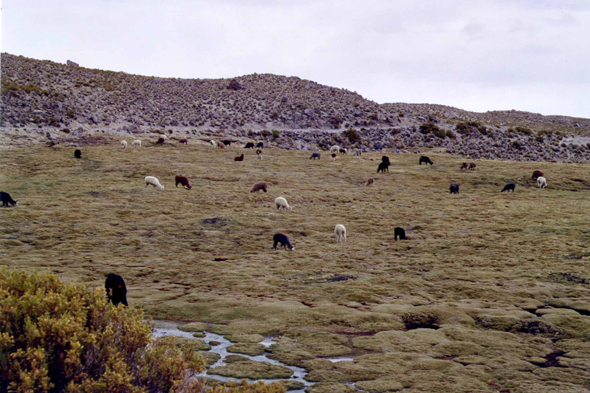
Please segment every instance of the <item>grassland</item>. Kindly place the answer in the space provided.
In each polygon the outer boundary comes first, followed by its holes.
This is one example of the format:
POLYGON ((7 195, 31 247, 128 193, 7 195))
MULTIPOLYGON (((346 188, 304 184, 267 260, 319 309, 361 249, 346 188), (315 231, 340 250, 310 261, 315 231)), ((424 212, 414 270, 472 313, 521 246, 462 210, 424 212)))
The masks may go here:
POLYGON ((388 174, 375 174, 381 153, 310 162, 308 152, 265 149, 263 161, 247 150, 245 162, 232 161, 243 149, 217 150, 191 140, 188 146, 169 145, 120 150, 117 140, 108 145, 82 147, 82 160, 73 159, 73 147, 8 149, 0 154, 0 188, 18 200, 17 207, 0 209, 0 265, 27 270, 47 269, 67 280, 82 281, 99 288, 108 272, 120 273, 127 281, 129 303, 142 306, 155 318, 214 323, 213 330, 225 334, 257 334, 281 336, 271 349, 275 358, 310 369, 309 377, 330 391, 347 391, 346 381, 369 392, 496 392, 587 392, 590 385, 589 224, 590 165, 478 161, 477 171, 460 172, 458 157, 431 153, 435 166, 419 166, 417 155, 389 154, 392 164, 388 174), (296 251, 272 251, 272 234, 287 233, 296 251), (529 176, 535 168, 545 172, 550 187, 539 191, 529 176), (336 245, 332 229, 339 223, 346 225, 349 241, 336 245), (174 187, 174 174, 186 174, 193 186, 192 191, 174 187), (294 210, 277 212, 273 202, 276 196, 285 196, 294 210), (143 188, 146 174, 158 177, 166 189, 143 188), (263 180, 269 183, 269 193, 250 194, 252 183, 263 180), (404 226, 410 241, 393 241, 393 227, 404 226), (356 361, 332 363, 321 357, 352 354, 356 361), (498 193, 504 184, 511 181, 518 183, 515 194, 498 193), (461 195, 448 194, 450 181, 461 183, 461 195), (358 186, 370 177, 376 178, 374 187, 358 186))

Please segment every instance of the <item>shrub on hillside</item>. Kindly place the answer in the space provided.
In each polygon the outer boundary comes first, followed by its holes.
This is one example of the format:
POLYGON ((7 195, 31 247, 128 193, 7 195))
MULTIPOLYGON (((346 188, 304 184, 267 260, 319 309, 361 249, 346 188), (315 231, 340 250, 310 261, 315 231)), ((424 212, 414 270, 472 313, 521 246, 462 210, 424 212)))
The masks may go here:
POLYGON ((444 138, 445 134, 444 130, 442 130, 432 122, 428 122, 422 124, 419 129, 420 133, 425 134, 433 134, 436 136, 440 138, 444 138))
POLYGON ((362 142, 362 138, 358 131, 354 128, 350 128, 350 129, 343 131, 343 135, 349 140, 349 142, 353 144, 358 142, 362 142))

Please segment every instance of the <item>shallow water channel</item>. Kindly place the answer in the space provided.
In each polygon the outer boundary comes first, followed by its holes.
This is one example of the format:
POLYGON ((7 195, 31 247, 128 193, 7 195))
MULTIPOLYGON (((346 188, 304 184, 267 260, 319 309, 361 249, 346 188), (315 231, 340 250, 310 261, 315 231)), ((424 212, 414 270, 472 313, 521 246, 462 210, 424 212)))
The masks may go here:
MULTIPOLYGON (((290 379, 304 384, 304 389, 290 390, 289 393, 304 393, 306 388, 314 384, 304 379, 308 372, 306 369, 300 367, 287 365, 279 361, 268 358, 265 353, 261 355, 254 356, 238 353, 229 353, 227 349, 232 343, 223 336, 209 332, 204 332, 205 337, 199 338, 195 338, 192 332, 185 332, 178 329, 179 323, 157 320, 152 321, 155 326, 154 337, 173 336, 202 340, 211 346, 209 352, 213 352, 220 355, 220 359, 207 370, 203 373, 197 375, 197 377, 203 377, 216 380, 222 382, 235 381, 239 382, 243 378, 235 378, 222 376, 208 373, 208 371, 218 367, 226 365, 225 359, 229 355, 239 355, 254 361, 265 362, 275 365, 279 365, 290 369, 294 372, 290 379)), ((346 361, 353 361, 352 357, 338 357, 327 359, 333 362, 346 361)), ((253 380, 245 378, 250 383, 261 381, 268 383, 277 382, 282 379, 267 379, 253 380)), ((269 337, 260 342, 263 346, 268 347, 274 343, 273 339, 269 337)))

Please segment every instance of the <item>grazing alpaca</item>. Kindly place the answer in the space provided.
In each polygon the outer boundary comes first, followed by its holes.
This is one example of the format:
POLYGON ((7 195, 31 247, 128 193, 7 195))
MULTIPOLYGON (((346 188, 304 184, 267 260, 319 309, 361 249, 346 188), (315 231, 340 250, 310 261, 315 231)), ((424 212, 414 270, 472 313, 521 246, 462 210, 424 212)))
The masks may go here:
POLYGON ((396 227, 394 230, 394 239, 396 242, 399 235, 400 240, 408 240, 408 238, 406 236, 405 231, 404 229, 400 227, 396 227))
POLYGON ((340 154, 347 154, 347 149, 343 148, 340 148, 339 151, 340 154))
POLYGON ((165 143, 166 139, 165 137, 161 136, 160 136, 157 141, 156 144, 160 144, 161 145, 165 143))
POLYGON ((547 182, 545 177, 538 177, 537 180, 537 187, 540 188, 546 188, 547 186, 547 182))
POLYGON ((121 143, 121 148, 127 148, 128 144, 126 140, 122 140, 121 143))
POLYGON ((273 247, 276 251, 279 242, 281 246, 278 248, 282 247, 286 249, 287 248, 291 250, 295 249, 291 244, 287 236, 283 234, 278 233, 273 236, 273 240, 274 242, 273 247))
POLYGON ((259 182, 254 184, 250 192, 252 193, 257 192, 261 190, 265 192, 266 193, 268 189, 268 184, 265 182, 259 182))
POLYGON ((125 283, 122 277, 113 273, 109 273, 105 281, 105 289, 107 293, 108 298, 115 306, 121 303, 125 306, 129 306, 126 297, 126 292, 127 292, 125 283))
POLYGON ((388 156, 382 156, 382 163, 386 163, 388 167, 389 166, 391 165, 391 164, 388 156))
POLYGON ((138 147, 138 148, 142 146, 142 144, 141 140, 135 140, 131 143, 131 147, 138 147))
POLYGON ((178 184, 180 184, 185 187, 189 189, 189 190, 193 188, 192 187, 189 183, 189 181, 187 177, 178 175, 175 178, 176 187, 178 187, 178 184))
POLYGON ((77 149, 76 151, 75 149, 74 156, 74 157, 80 159, 81 157, 81 150, 77 149))
POLYGON ((262 159, 263 158, 262 155, 262 150, 258 149, 257 148, 256 153, 258 157, 258 159, 262 159))
POLYGON ((330 153, 338 153, 340 149, 341 148, 337 145, 335 145, 330 148, 330 153))
POLYGON ((317 152, 313 152, 311 156, 310 155, 310 159, 314 159, 314 161, 317 157, 317 159, 321 159, 321 153, 317 152))
POLYGON ((476 164, 475 162, 471 162, 469 165, 469 168, 467 169, 472 170, 476 170, 476 164))
POLYGON ((381 162, 378 167, 377 173, 382 172, 388 171, 388 168, 390 164, 386 162, 381 162))
POLYGON ((450 186, 450 193, 453 194, 459 194, 459 189, 460 185, 458 183, 452 182, 450 186))
POLYGON ((281 209, 292 210, 292 207, 288 204, 287 200, 283 197, 278 197, 275 199, 275 203, 279 211, 281 209))
POLYGON ((164 186, 162 186, 157 178, 152 176, 146 176, 145 179, 145 187, 149 187, 147 186, 150 185, 154 186, 154 188, 158 188, 160 190, 164 190, 164 186))
POLYGON ((2 207, 9 207, 9 203, 10 204, 14 207, 17 203, 17 201, 13 199, 9 193, 5 192, 1 191, 3 192, 0 192, 0 202, 2 202, 2 207))
POLYGON ((331 155, 334 162, 336 160, 337 154, 336 153, 332 153, 331 155))
POLYGON ((237 157, 234 158, 234 161, 244 161, 244 154, 241 154, 241 156, 237 157))
POLYGON ((215 147, 217 146, 217 142, 213 140, 210 140, 209 143, 213 146, 211 147, 215 147))
POLYGON ((336 242, 342 242, 343 239, 345 243, 346 241, 346 228, 341 224, 337 224, 335 227, 334 233, 335 233, 336 242))
POLYGON ((513 183, 508 183, 510 184, 506 184, 502 190, 501 191, 501 192, 510 191, 514 192, 515 190, 515 184, 513 183))
POLYGON ((264 148, 264 144, 263 142, 259 142, 256 144, 256 148, 264 148))
POLYGON ((220 149, 225 149, 226 147, 226 145, 225 144, 221 142, 217 142, 217 147, 222 148, 220 149))
POLYGON ((362 155, 362 151, 361 149, 357 149, 355 152, 354 156, 360 156, 362 155))
POLYGON ((227 146, 231 146, 232 141, 230 140, 222 140, 221 142, 225 145, 227 146))
POLYGON ((247 144, 246 142, 245 148, 247 149, 254 148, 254 143, 252 142, 248 142, 247 144))
POLYGON ((467 170, 469 166, 469 164, 465 162, 461 165, 460 169, 463 170, 465 170, 463 169, 467 170))
POLYGON ((543 177, 544 175, 544 173, 538 170, 535 170, 532 175, 532 179, 535 180, 537 180, 538 177, 543 177))
POLYGON ((185 138, 181 139, 179 141, 180 144, 188 144, 188 140, 185 138))
POLYGON ((374 182, 374 179, 373 178, 369 178, 367 181, 366 186, 373 186, 374 182))
POLYGON ((421 156, 419 160, 419 165, 421 165, 423 163, 433 165, 433 163, 429 157, 425 156, 421 156))

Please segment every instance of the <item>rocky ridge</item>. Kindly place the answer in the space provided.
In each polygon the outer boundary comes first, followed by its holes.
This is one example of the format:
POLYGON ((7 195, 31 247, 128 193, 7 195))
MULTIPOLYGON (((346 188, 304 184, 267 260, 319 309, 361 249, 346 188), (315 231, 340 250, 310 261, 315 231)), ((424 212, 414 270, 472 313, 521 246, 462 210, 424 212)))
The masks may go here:
POLYGON ((113 135, 155 133, 163 132, 199 136, 231 136, 244 139, 265 139, 281 147, 311 150, 336 144, 366 150, 395 149, 399 151, 436 148, 442 151, 478 158, 543 161, 584 162, 590 160, 590 137, 590 120, 560 116, 550 116, 518 111, 497 111, 478 113, 441 105, 392 103, 378 104, 348 90, 329 87, 304 79, 268 74, 255 74, 229 79, 186 79, 149 77, 80 67, 70 60, 67 65, 3 53, 2 58, 2 124, 11 138, 37 140, 48 135, 55 141, 72 139, 72 134, 77 136, 100 133, 113 135))

